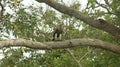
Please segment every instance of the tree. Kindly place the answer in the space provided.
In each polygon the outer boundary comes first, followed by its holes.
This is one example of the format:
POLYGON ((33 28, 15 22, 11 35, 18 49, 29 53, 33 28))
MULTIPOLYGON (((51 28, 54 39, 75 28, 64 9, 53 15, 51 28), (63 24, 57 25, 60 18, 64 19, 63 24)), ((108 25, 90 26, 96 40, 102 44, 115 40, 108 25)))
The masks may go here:
MULTIPOLYGON (((15 1, 16 6, 15 8, 13 4, 12 6, 12 1, 5 1, 6 3, 9 2, 11 7, 12 7, 14 13, 12 14, 7 14, 2 18, 1 25, 1 31, 5 30, 4 31, 3 33, 12 34, 17 38, 21 38, 19 39, 8 40, 6 41, 0 41, 0 47, 3 52, 4 57, 1 61, 1 66, 16 66, 21 67, 21 65, 28 67, 34 66, 37 67, 41 66, 46 67, 76 67, 85 67, 89 65, 91 67, 96 67, 100 66, 105 67, 115 67, 119 65, 120 63, 118 62, 120 57, 119 55, 120 53, 119 38, 120 40, 119 17, 119 1, 115 0, 112 1, 104 0, 104 3, 99 2, 94 0, 88 1, 86 8, 82 10, 82 12, 78 11, 80 8, 80 2, 75 2, 69 7, 61 4, 65 4, 65 3, 61 1, 47 0, 37 0, 38 2, 47 4, 49 6, 44 6, 44 7, 37 5, 39 7, 34 7, 34 4, 26 8, 22 7, 25 6, 20 2, 18 5, 15 1), (63 39, 65 40, 61 41, 51 41, 52 39, 52 30, 55 25, 60 23, 61 24, 62 23, 64 28, 63 39), (11 46, 20 46, 22 47, 15 48, 11 46), (103 17, 105 19, 98 19, 99 17, 103 17), (56 9, 57 10, 51 9, 51 8, 51 7, 56 9), (30 56, 27 57, 25 53, 30 56), (44 54, 40 51, 43 50, 44 54), (46 10, 43 9, 46 7, 46 10), (9 47, 10 48, 5 48, 5 47, 9 47), (76 46, 80 46, 79 48, 76 46), (60 2, 62 3, 57 3, 60 2), (106 10, 101 10, 104 9, 106 10), (85 46, 87 47, 82 47, 85 46), (27 47, 29 48, 24 48, 27 47), (70 49, 65 49, 68 48, 70 49), (102 49, 97 49, 100 48, 102 49), (52 50, 55 49, 57 50, 52 50), (107 50, 109 51, 104 51, 107 50)), ((6 34, 1 34, 1 40, 3 36, 7 38, 10 38, 5 35, 6 34)))

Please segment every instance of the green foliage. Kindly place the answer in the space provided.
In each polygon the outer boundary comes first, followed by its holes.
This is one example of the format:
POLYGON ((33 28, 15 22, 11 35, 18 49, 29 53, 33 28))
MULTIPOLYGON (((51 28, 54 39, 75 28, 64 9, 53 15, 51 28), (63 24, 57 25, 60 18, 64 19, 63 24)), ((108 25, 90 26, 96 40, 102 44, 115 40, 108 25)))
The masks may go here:
MULTIPOLYGON (((24 6, 20 1, 19 5, 15 6, 13 5, 11 1, 6 1, 10 6, 14 13, 12 14, 9 13, 5 14, 0 24, 0 31, 3 33, 0 33, 0 37, 1 41, 3 38, 1 37, 9 38, 10 35, 13 34, 12 37, 13 36, 16 38, 22 38, 29 39, 35 41, 39 41, 44 42, 53 40, 52 39, 52 29, 58 24, 62 24, 64 29, 63 38, 64 39, 84 38, 94 38, 106 41, 108 42, 120 44, 120 42, 114 39, 114 37, 108 33, 89 26, 85 24, 81 21, 73 17, 67 16, 69 15, 62 14, 54 10, 47 6, 47 8, 46 9, 42 9, 45 8, 40 6, 36 8, 32 5, 28 7, 24 7, 24 6)), ((2 52, 4 57, 0 61, 0 67, 46 67, 79 67, 77 63, 75 61, 66 50, 62 49, 50 50, 36 50, 32 49, 19 47, 15 48, 11 47, 13 48, 5 48, 1 49, 2 52), (41 51, 42 51, 44 52, 42 53, 41 51)), ((70 49, 73 53, 77 60, 78 60, 82 57, 88 52, 89 52, 80 62, 83 67, 119 67, 120 61, 120 56, 115 54, 111 52, 107 52, 107 51, 95 48, 85 47, 75 47, 70 49)), ((88 5, 87 3, 86 9, 82 10, 84 12, 83 13, 87 14, 92 17, 97 18, 103 18, 109 22, 119 27, 120 25, 120 17, 119 13, 120 9, 119 0, 111 0, 109 3, 110 5, 105 4, 108 9, 109 9, 111 13, 108 12, 98 8, 99 7, 106 9, 96 3, 96 0, 89 0, 88 5)), ((80 9, 81 5, 79 2, 74 2, 70 7, 75 9, 78 10, 80 9)))

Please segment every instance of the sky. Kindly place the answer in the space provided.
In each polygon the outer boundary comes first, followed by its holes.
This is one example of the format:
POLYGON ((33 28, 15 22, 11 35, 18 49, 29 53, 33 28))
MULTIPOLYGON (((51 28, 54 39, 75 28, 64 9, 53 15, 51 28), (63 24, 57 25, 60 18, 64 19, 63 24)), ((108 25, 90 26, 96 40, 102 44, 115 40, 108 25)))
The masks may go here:
MULTIPOLYGON (((74 2, 79 1, 81 4, 81 6, 83 9, 86 5, 88 0, 64 0, 62 1, 66 4, 70 3, 68 4, 72 4, 74 2)), ((23 2, 22 3, 26 6, 28 6, 32 4, 40 5, 41 4, 34 0, 23 0, 23 2)), ((43 5, 42 3, 43 7, 45 4, 43 5)))

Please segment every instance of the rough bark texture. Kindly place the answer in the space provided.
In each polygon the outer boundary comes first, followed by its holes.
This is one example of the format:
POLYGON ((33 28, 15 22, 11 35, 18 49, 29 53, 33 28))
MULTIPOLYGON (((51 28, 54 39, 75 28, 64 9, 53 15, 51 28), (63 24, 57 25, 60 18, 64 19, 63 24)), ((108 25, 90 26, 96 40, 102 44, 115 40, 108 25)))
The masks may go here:
POLYGON ((103 49, 111 51, 115 53, 116 53, 120 54, 120 46, 118 46, 118 45, 106 42, 96 39, 74 39, 61 41, 57 41, 53 42, 54 41, 48 42, 34 42, 30 40, 20 39, 13 39, 15 40, 1 41, 0 42, 0 48, 14 46, 23 46, 34 49, 45 49, 43 50, 53 49, 68 48, 82 46, 89 46, 103 49))
POLYGON ((83 21, 84 21, 84 23, 88 24, 93 27, 100 29, 109 33, 113 35, 116 39, 120 40, 120 29, 117 27, 107 22, 106 21, 103 25, 101 21, 97 20, 95 20, 95 19, 90 17, 86 15, 81 13, 82 12, 76 11, 76 10, 65 6, 58 3, 53 0, 36 0, 39 2, 43 2, 52 7, 61 12, 65 14, 67 14, 71 16, 75 17, 83 21))

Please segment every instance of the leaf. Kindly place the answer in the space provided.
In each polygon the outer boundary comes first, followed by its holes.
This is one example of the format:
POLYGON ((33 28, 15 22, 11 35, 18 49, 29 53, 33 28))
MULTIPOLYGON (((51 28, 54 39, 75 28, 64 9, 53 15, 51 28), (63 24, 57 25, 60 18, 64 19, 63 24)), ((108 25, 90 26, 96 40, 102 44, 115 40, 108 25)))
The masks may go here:
POLYGON ((14 4, 17 5, 17 0, 14 0, 14 4))

